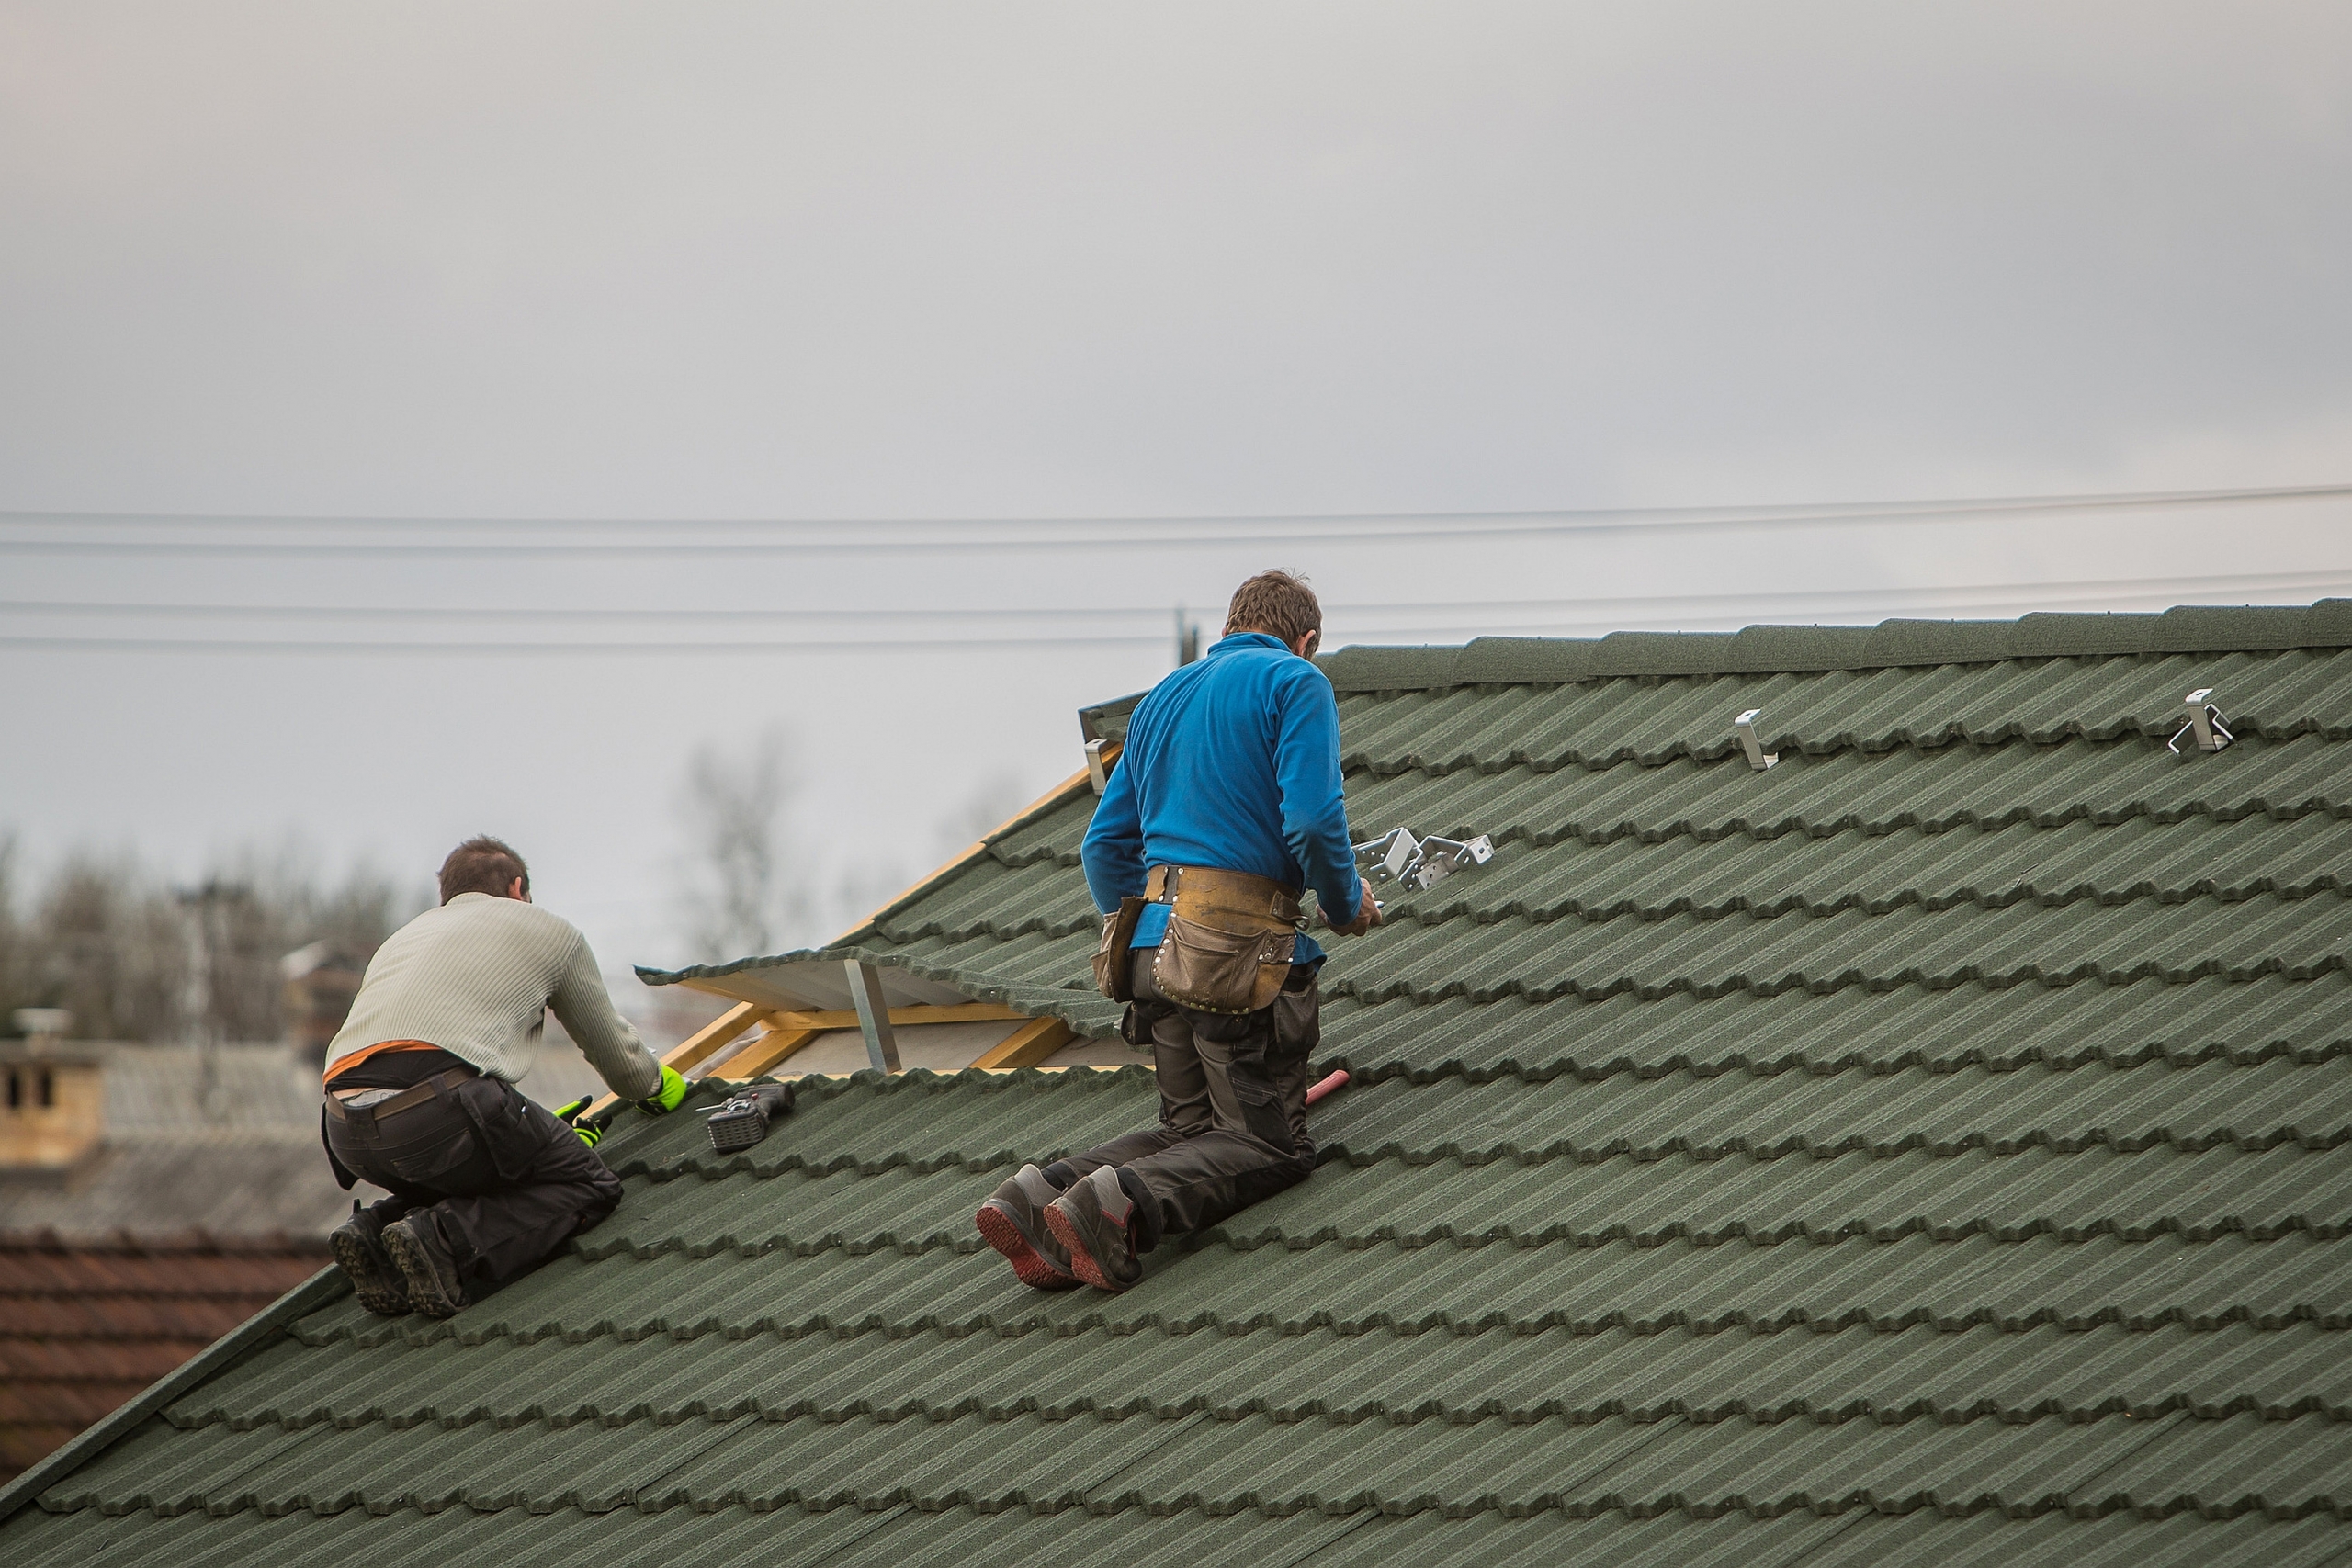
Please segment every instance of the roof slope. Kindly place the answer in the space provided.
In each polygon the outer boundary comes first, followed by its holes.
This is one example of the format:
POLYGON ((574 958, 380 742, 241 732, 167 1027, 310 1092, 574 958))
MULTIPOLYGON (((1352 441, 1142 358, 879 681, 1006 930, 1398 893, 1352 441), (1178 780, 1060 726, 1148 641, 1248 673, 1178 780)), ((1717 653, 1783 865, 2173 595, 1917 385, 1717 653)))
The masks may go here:
MULTIPOLYGON (((1085 1145, 1151 1115, 1148 1071, 828 1079, 755 1151, 718 1159, 689 1119, 630 1120, 605 1145, 630 1189, 619 1213, 547 1268, 447 1325, 372 1320, 346 1301, 307 1313, 40 1491, 0 1531, 10 1562, 655 1558, 722 1562, 1856 1563, 2320 1563, 2352 1551, 2352 604, 2301 611, 2214 611, 1567 644, 1514 641, 1335 655, 1352 816, 1361 829, 1492 835, 1494 863, 1391 904, 1388 927, 1335 953, 1323 1056, 1358 1079, 1314 1113, 1325 1161, 1315 1179, 1161 1254, 1127 1295, 1028 1293, 969 1229, 974 1202, 1014 1161, 1085 1145), (2217 754, 2166 752, 2186 691, 2210 685, 2240 741, 2217 754), (1779 766, 1750 772, 1729 721, 1754 705, 1779 766)), ((1083 987, 1092 922, 1074 860, 1091 796, 1049 803, 856 933, 855 950, 1102 1028, 1108 1010, 1083 987)))

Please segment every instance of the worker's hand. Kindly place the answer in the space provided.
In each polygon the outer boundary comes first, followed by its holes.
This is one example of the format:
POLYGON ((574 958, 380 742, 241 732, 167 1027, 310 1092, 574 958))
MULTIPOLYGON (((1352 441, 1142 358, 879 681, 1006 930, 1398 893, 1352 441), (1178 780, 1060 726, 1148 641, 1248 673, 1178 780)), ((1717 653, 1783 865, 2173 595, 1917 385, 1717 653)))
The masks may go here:
POLYGON ((592 1102, 594 1097, 584 1096, 580 1099, 558 1108, 552 1112, 558 1120, 567 1124, 578 1134, 585 1145, 593 1149, 602 1139, 604 1129, 594 1125, 576 1125, 575 1121, 592 1102))
POLYGON ((638 1102, 639 1108, 650 1114, 662 1114, 676 1109, 683 1101, 688 1090, 688 1082, 674 1068, 665 1065, 662 1068, 660 1085, 653 1095, 638 1102))
MULTIPOLYGON (((1345 925, 1332 925, 1331 929, 1342 935, 1361 935, 1381 922, 1381 914, 1374 897, 1372 887, 1368 881, 1360 877, 1360 912, 1355 920, 1345 925)), ((1327 924, 1330 923, 1327 913, 1326 917, 1327 924)))

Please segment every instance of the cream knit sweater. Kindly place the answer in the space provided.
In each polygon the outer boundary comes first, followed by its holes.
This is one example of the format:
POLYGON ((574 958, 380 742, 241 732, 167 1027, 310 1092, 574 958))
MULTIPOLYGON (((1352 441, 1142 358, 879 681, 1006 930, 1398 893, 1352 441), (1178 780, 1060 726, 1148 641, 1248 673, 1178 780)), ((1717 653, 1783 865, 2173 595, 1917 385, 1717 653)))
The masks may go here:
POLYGON ((327 1063, 382 1042, 416 1039, 439 1046, 485 1073, 512 1083, 528 1072, 541 1041, 546 1010, 550 1008, 605 1081, 624 1100, 648 1098, 661 1084, 661 1066, 628 1022, 616 1014, 583 934, 560 918, 520 900, 466 892, 410 921, 380 946, 368 966, 347 1020, 328 1048, 327 1063))

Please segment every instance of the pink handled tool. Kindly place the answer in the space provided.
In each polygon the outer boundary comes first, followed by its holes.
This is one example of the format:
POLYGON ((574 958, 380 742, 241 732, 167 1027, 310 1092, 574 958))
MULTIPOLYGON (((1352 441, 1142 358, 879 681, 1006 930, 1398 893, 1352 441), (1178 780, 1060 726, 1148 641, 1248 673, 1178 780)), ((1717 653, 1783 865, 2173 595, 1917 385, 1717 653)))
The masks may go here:
POLYGON ((1312 1106, 1331 1093, 1346 1086, 1351 1080, 1351 1074, 1345 1070, 1336 1070, 1309 1088, 1305 1098, 1306 1105, 1312 1106))

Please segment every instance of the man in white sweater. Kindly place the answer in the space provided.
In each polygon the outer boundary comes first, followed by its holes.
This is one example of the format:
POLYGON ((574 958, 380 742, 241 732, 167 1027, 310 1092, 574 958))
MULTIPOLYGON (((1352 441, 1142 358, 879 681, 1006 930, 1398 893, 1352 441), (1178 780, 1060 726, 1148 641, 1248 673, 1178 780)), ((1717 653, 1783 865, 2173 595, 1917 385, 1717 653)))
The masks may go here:
POLYGON ((482 836, 458 847, 440 870, 441 906, 402 926, 373 956, 347 1021, 330 1045, 324 1075, 323 1139, 336 1177, 345 1189, 365 1179, 392 1195, 363 1209, 330 1235, 331 1249, 364 1306, 378 1314, 447 1316, 540 1263, 570 1236, 601 1223, 619 1202, 622 1186, 582 1134, 512 1087, 530 1069, 549 1008, 614 1092, 657 1114, 676 1108, 687 1090, 682 1076, 658 1062, 613 1007, 584 938, 571 924, 530 904, 527 867, 506 843, 482 836))

